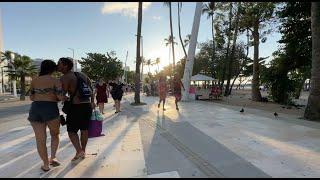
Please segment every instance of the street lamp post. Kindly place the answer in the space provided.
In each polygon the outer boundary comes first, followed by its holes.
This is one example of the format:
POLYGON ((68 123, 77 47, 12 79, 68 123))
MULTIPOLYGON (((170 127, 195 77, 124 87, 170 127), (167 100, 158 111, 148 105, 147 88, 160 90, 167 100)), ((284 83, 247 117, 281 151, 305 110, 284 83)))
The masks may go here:
POLYGON ((77 68, 76 60, 74 58, 74 49, 70 48, 67 48, 72 51, 73 54, 72 59, 73 57, 74 68, 74 72, 76 72, 77 68))
POLYGON ((128 51, 127 51, 125 63, 124 68, 124 73, 125 81, 127 84, 127 71, 126 66, 128 55, 128 51))
MULTIPOLYGON (((15 72, 15 68, 13 63, 14 57, 15 59, 15 55, 16 54, 12 53, 10 55, 10 62, 9 62, 11 69, 12 67, 13 72, 15 72)), ((17 97, 17 93, 16 84, 15 76, 12 81, 13 91, 13 96, 16 97, 17 97)))
POLYGON ((3 67, 1 67, 1 93, 5 93, 4 85, 3 82, 3 67))

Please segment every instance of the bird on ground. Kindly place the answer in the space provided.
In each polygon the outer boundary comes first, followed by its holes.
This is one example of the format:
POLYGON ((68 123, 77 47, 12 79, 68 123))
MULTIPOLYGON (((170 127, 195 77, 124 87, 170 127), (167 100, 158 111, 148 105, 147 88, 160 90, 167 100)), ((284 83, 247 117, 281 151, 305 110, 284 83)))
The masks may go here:
POLYGON ((244 111, 243 107, 240 111, 242 114, 244 111))
POLYGON ((277 117, 278 117, 278 115, 275 111, 274 116, 277 117))

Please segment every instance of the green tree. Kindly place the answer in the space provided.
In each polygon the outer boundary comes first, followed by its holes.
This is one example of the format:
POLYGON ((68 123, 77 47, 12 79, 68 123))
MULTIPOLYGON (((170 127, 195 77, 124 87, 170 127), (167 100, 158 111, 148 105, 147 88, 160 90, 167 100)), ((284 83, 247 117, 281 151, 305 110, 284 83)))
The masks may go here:
POLYGON ((25 100, 26 90, 26 80, 25 82, 26 77, 30 77, 36 74, 37 73, 37 69, 35 65, 32 64, 32 61, 30 57, 24 55, 22 56, 19 54, 14 52, 15 56, 13 60, 13 62, 12 66, 9 62, 9 66, 15 67, 14 68, 14 70, 9 70, 8 73, 9 71, 8 75, 13 79, 15 79, 19 78, 20 82, 21 93, 20 94, 20 100, 24 101, 25 100))
POLYGON ((288 71, 294 76, 292 76, 295 82, 295 98, 298 99, 304 83, 307 78, 310 78, 311 74, 312 43, 311 40, 311 2, 287 2, 283 4, 283 8, 278 11, 277 14, 281 21, 281 25, 279 28, 282 37, 279 43, 281 43, 286 56, 288 56, 287 60, 291 62, 288 65, 288 71))
POLYGON ((210 3, 206 3, 202 11, 203 15, 205 13, 207 13, 207 17, 208 19, 211 18, 211 23, 212 39, 212 55, 213 53, 212 57, 212 61, 211 68, 212 68, 211 72, 213 73, 211 75, 214 79, 215 74, 214 73, 214 63, 213 63, 215 59, 215 44, 214 27, 214 17, 215 3, 213 2, 208 2, 210 3))
MULTIPOLYGON (((172 45, 174 45, 178 44, 173 40, 176 38, 170 35, 169 36, 169 37, 164 39, 166 47, 167 46, 169 46, 169 57, 170 55, 170 45, 174 44, 172 45)), ((171 70, 171 75, 169 76, 172 76, 174 72, 173 70, 174 70, 173 66, 171 70)))
POLYGON ((259 48, 260 38, 262 38, 262 42, 266 42, 266 37, 262 36, 265 35, 269 33, 271 31, 264 31, 261 35, 259 32, 266 28, 267 24, 272 20, 274 14, 275 4, 274 2, 245 2, 243 6, 245 7, 244 11, 244 15, 241 19, 241 23, 242 27, 246 27, 251 31, 253 36, 254 54, 253 68, 252 89, 252 100, 255 101, 261 101, 261 94, 259 88, 259 81, 260 83, 259 77, 260 73, 259 68, 259 48))
POLYGON ((305 112, 304 117, 310 120, 320 121, 320 56, 319 58, 320 51, 320 3, 318 2, 312 2, 311 9, 311 20, 312 42, 312 60, 311 81, 311 85, 310 94, 308 99, 308 103, 305 112))
MULTIPOLYGON (((172 11, 171 2, 165 2, 164 4, 169 7, 170 23, 170 29, 171 35, 169 36, 174 37, 173 33, 172 20, 172 11)), ((174 71, 175 69, 175 54, 174 47, 174 43, 171 43, 172 48, 173 64, 173 73, 176 71, 174 71)), ((173 37, 172 41, 174 39, 173 37)))
POLYGON ((233 75, 232 70, 235 56, 236 46, 236 42, 237 40, 239 27, 240 13, 242 9, 241 8, 241 2, 238 2, 237 5, 237 13, 235 19, 235 24, 233 28, 234 29, 233 38, 233 43, 231 51, 231 54, 228 59, 229 59, 228 69, 227 74, 227 82, 225 90, 225 96, 228 96, 230 92, 231 92, 229 88, 230 86, 230 82, 233 75))
POLYGON ((187 56, 187 52, 186 54, 185 46, 182 39, 181 32, 181 26, 180 17, 182 6, 182 2, 177 2, 178 8, 178 14, 177 12, 178 16, 178 22, 179 36, 182 48, 183 48, 183 51, 185 55, 186 58, 187 56))
POLYGON ((78 62, 80 63, 82 67, 82 71, 88 75, 91 79, 98 80, 99 78, 103 78, 106 80, 110 80, 120 76, 123 74, 122 65, 121 61, 117 59, 115 52, 111 51, 112 52, 106 54, 94 53, 87 53, 87 57, 83 58, 78 62))

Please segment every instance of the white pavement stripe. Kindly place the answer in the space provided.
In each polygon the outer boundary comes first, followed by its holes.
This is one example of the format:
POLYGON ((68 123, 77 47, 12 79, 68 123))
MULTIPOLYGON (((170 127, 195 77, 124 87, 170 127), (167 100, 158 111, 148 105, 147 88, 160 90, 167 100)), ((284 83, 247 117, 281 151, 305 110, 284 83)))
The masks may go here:
MULTIPOLYGON (((17 178, 24 177, 26 174, 37 166, 38 166, 43 163, 42 162, 41 160, 40 162, 39 162, 32 166, 28 169, 22 172, 16 176, 14 177, 17 178)), ((71 143, 69 143, 71 142, 67 143, 64 147, 59 149, 60 152, 67 148, 68 148, 71 143)))
POLYGON ((180 178, 180 177, 177 171, 170 171, 172 172, 167 172, 155 174, 148 175, 147 178, 180 178))
MULTIPOLYGON (((37 152, 37 151, 36 147, 34 150, 30 151, 27 153, 23 154, 23 155, 13 159, 12 160, 5 163, 1 165, 0 164, 0 169, 1 169, 20 160, 23 158, 32 154, 35 152, 37 152)), ((65 137, 61 139, 60 138, 60 142, 67 139, 69 137, 64 135, 66 135, 67 132, 65 132, 62 136, 62 137, 65 136, 65 137)), ((49 146, 51 142, 48 142, 48 140, 46 145, 49 146)))

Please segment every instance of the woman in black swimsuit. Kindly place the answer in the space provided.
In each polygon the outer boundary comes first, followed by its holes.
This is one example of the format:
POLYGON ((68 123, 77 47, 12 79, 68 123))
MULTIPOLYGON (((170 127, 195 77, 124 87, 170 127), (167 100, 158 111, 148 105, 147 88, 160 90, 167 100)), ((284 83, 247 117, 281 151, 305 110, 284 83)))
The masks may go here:
POLYGON ((109 84, 112 88, 111 92, 110 90, 110 95, 111 93, 113 100, 114 98, 116 111, 115 113, 121 112, 120 109, 120 102, 122 99, 123 93, 123 89, 122 89, 125 85, 118 80, 120 79, 115 80, 117 81, 113 81, 109 82, 109 84))

